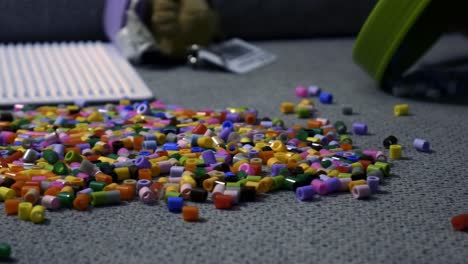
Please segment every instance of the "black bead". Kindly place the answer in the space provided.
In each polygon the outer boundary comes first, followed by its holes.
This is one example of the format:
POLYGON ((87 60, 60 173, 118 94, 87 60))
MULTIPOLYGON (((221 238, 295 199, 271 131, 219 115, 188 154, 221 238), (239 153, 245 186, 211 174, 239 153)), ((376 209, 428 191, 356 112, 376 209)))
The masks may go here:
POLYGON ((383 140, 383 146, 387 149, 389 149, 390 145, 393 145, 398 143, 398 139, 395 136, 391 135, 389 136, 383 140))
POLYGON ((118 151, 120 149, 124 147, 124 143, 122 141, 118 140, 113 142, 112 143, 113 152, 115 155, 118 151))
POLYGON ((196 202, 205 202, 207 199, 208 193, 205 189, 199 188, 193 188, 190 193, 190 197, 191 201, 196 202))
POLYGON ((128 166, 128 167, 131 180, 132 179, 137 179, 138 177, 138 167, 135 165, 132 165, 128 166))
POLYGON ((240 200, 243 202, 248 202, 255 201, 256 199, 256 192, 255 187, 253 187, 247 186, 249 187, 243 186, 245 187, 241 187, 240 194, 240 200))
POLYGON ((5 178, 1 184, 0 185, 0 186, 10 188, 16 181, 14 179, 10 178, 6 177, 8 178, 5 178))
POLYGON ((12 122, 14 119, 14 118, 11 112, 1 112, 0 115, 0 121, 12 122))

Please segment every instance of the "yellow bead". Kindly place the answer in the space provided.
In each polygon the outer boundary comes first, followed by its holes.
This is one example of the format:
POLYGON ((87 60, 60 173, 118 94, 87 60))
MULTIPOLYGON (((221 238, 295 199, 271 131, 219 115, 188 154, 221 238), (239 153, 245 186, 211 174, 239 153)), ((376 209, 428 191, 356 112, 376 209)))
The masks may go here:
POLYGON ((295 109, 295 107, 293 103, 291 102, 285 102, 281 103, 281 112, 285 114, 287 114, 294 113, 295 109))
POLYGON ((156 181, 161 183, 165 184, 163 183, 168 183, 168 181, 167 177, 161 177, 156 181))
POLYGON ((69 193, 74 193, 74 189, 70 186, 65 186, 59 191, 62 193, 64 192, 69 193))
POLYGON ((105 191, 109 191, 116 190, 116 189, 118 185, 117 183, 112 183, 108 185, 107 185, 102 189, 105 191))
POLYGON ((45 217, 45 207, 41 205, 35 205, 30 212, 29 219, 34 223, 40 223, 44 221, 45 217))
POLYGON ((104 121, 104 119, 100 112, 96 111, 92 113, 88 116, 87 120, 90 122, 100 122, 104 121))
POLYGON ((130 172, 128 168, 129 167, 118 167, 120 168, 115 168, 114 171, 117 175, 118 180, 121 181, 125 180, 130 178, 130 172))
POLYGON ((3 187, 0 187, 0 201, 5 201, 5 200, 14 198, 16 195, 15 191, 12 189, 5 187, 1 186, 3 187))
POLYGON ((278 140, 276 140, 272 142, 270 146, 273 150, 273 151, 278 152, 286 152, 287 150, 286 146, 285 145, 282 141, 278 140))
POLYGON ((402 146, 400 145, 394 144, 396 145, 390 145, 389 150, 389 158, 392 159, 401 159, 402 155, 402 146))
POLYGON ((269 192, 272 188, 274 184, 272 177, 263 177, 258 183, 258 192, 260 193, 264 193, 269 192))
POLYGON ((205 136, 201 136, 203 137, 199 137, 197 140, 198 145, 203 148, 212 148, 213 144, 213 141, 211 137, 205 136))
POLYGON ((160 132, 156 132, 153 134, 155 134, 158 144, 162 145, 163 144, 165 143, 166 139, 166 135, 160 132))
POLYGON ((180 185, 184 185, 182 184, 187 183, 191 185, 193 189, 194 188, 198 185, 197 184, 195 180, 194 180, 192 176, 188 175, 183 175, 182 178, 181 182, 180 180, 180 185))
POLYGON ((26 221, 30 219, 30 215, 33 207, 32 203, 28 202, 20 202, 18 206, 18 218, 22 220, 26 221))
POLYGON ((397 116, 404 116, 409 114, 409 105, 407 104, 399 104, 394 106, 394 115, 397 116))

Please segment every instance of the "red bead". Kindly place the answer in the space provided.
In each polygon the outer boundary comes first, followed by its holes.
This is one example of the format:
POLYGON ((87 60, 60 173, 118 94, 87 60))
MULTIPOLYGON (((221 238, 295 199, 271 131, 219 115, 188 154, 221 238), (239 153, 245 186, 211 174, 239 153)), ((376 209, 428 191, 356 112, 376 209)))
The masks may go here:
POLYGON ((216 199, 214 200, 214 204, 217 209, 228 209, 232 208, 233 200, 232 196, 221 194, 217 195, 216 194, 216 199))
POLYGON ((451 222, 454 229, 460 231, 468 230, 468 214, 461 214, 452 218, 451 222))
POLYGON ((203 135, 207 130, 207 128, 204 124, 200 123, 194 128, 193 127, 192 133, 195 134, 203 135))

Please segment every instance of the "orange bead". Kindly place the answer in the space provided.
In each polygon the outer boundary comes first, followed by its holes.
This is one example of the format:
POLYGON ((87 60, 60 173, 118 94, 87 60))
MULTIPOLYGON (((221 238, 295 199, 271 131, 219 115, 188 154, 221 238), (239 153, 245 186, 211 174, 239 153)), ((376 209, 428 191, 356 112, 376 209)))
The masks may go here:
POLYGON ((102 172, 98 172, 95 176, 96 181, 101 182, 106 182, 107 184, 111 184, 112 182, 113 181, 111 176, 103 173, 102 172))
POLYGON ((6 215, 16 215, 18 212, 18 206, 20 202, 20 200, 16 199, 7 199, 5 202, 5 211, 6 215))
POLYGON ((259 157, 262 159, 263 163, 263 164, 267 164, 267 161, 274 156, 274 152, 272 151, 262 151, 260 152, 259 153, 259 157))
POLYGON ((73 203, 74 208, 80 211, 84 211, 88 209, 90 201, 90 196, 87 194, 78 194, 74 200, 73 203))
POLYGON ((350 144, 340 144, 340 148, 343 150, 347 151, 348 150, 352 150, 352 145, 350 144))
POLYGON ((143 141, 145 140, 143 136, 134 136, 133 141, 133 149, 138 151, 141 150, 143 141))
POLYGON ((198 221, 199 217, 198 207, 194 206, 183 206, 182 211, 183 219, 186 221, 198 221))
MULTIPOLYGON (((69 148, 65 148, 65 153, 69 153, 67 152, 72 151, 78 154, 79 156, 81 153, 81 152, 80 148, 76 147, 67 147, 69 148)), ((73 145, 75 145, 74 143, 73 145)))
POLYGON ((132 186, 128 185, 118 185, 116 188, 116 190, 120 191, 120 194, 121 200, 130 201, 134 199, 135 197, 135 190, 132 186))
POLYGON ((320 128, 322 125, 323 124, 319 121, 315 120, 309 120, 307 123, 307 127, 310 128, 320 128))
POLYGON ((24 185, 25 182, 23 181, 17 181, 12 185, 9 187, 14 190, 16 192, 16 196, 21 196, 21 189, 24 185))
POLYGON ((257 122, 257 118, 254 113, 249 113, 245 115, 244 120, 245 118, 245 122, 246 124, 255 125, 257 122))
POLYGON ((16 151, 10 155, 5 159, 7 163, 13 163, 11 162, 15 161, 19 159, 23 156, 23 152, 20 151, 16 151))
POLYGON ((32 189, 36 189, 40 194, 40 188, 37 186, 32 186, 24 185, 21 189, 21 197, 24 197, 29 190, 32 189))
POLYGON ((143 179, 152 180, 152 174, 151 169, 139 169, 138 172, 138 179, 143 179))
POLYGON ((45 195, 57 196, 60 192, 60 189, 58 187, 54 186, 53 186, 49 188, 44 192, 44 196, 45 195))

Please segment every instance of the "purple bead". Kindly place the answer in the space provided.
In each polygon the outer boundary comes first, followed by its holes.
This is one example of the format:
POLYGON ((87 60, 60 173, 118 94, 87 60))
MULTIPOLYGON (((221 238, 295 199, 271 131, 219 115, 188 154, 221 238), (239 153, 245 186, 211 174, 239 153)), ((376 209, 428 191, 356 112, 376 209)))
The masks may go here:
POLYGON ((137 188, 138 192, 141 188, 145 187, 149 187, 148 188, 151 186, 152 182, 149 180, 145 179, 141 179, 137 181, 137 188))
POLYGON ((308 87, 308 92, 309 96, 318 96, 321 92, 321 88, 319 86, 315 85, 312 85, 308 87))
POLYGON ((356 123, 353 123, 353 132, 358 135, 366 135, 367 133, 367 124, 358 122, 354 122, 356 123))
POLYGON ((367 180, 367 184, 372 192, 377 192, 379 189, 379 184, 380 180, 379 177, 373 176, 368 176, 366 180, 367 180))
POLYGON ((362 184, 364 185, 358 185, 353 187, 352 192, 353 197, 356 199, 363 199, 368 197, 371 195, 371 191, 368 185, 366 184, 362 184))
POLYGON ((166 160, 167 161, 162 161, 158 162, 159 167, 160 169, 160 173, 163 174, 169 173, 171 166, 172 168, 172 164, 171 162, 166 160))
POLYGON ((429 142, 423 139, 416 138, 413 142, 413 146, 417 149, 416 150, 423 152, 429 152, 430 150, 430 146, 429 142))
POLYGON ((296 189, 296 198, 301 201, 303 201, 312 200, 315 193, 314 187, 311 185, 305 185, 307 186, 303 186, 296 189))
POLYGON ((150 169, 151 167, 151 162, 144 157, 142 155, 135 160, 135 165, 140 169, 150 169))
POLYGON ((227 141, 227 139, 232 130, 231 128, 224 128, 219 134, 218 136, 225 141, 227 141))
POLYGON ((228 113, 226 117, 226 119, 234 123, 237 122, 239 122, 240 118, 240 113, 228 113))
POLYGON ((214 151, 210 150, 206 150, 201 153, 202 157, 206 165, 210 165, 217 162, 216 160, 215 153, 214 151))
POLYGON ((278 176, 280 171, 282 168, 286 167, 286 164, 275 164, 271 165, 271 176, 278 176))
POLYGON ((78 194, 89 194, 93 192, 94 191, 90 188, 87 188, 82 190, 78 192, 76 193, 78 194))
POLYGON ((173 178, 177 178, 181 177, 183 172, 184 172, 185 168, 186 167, 180 166, 172 166, 170 169, 170 177, 173 178))

